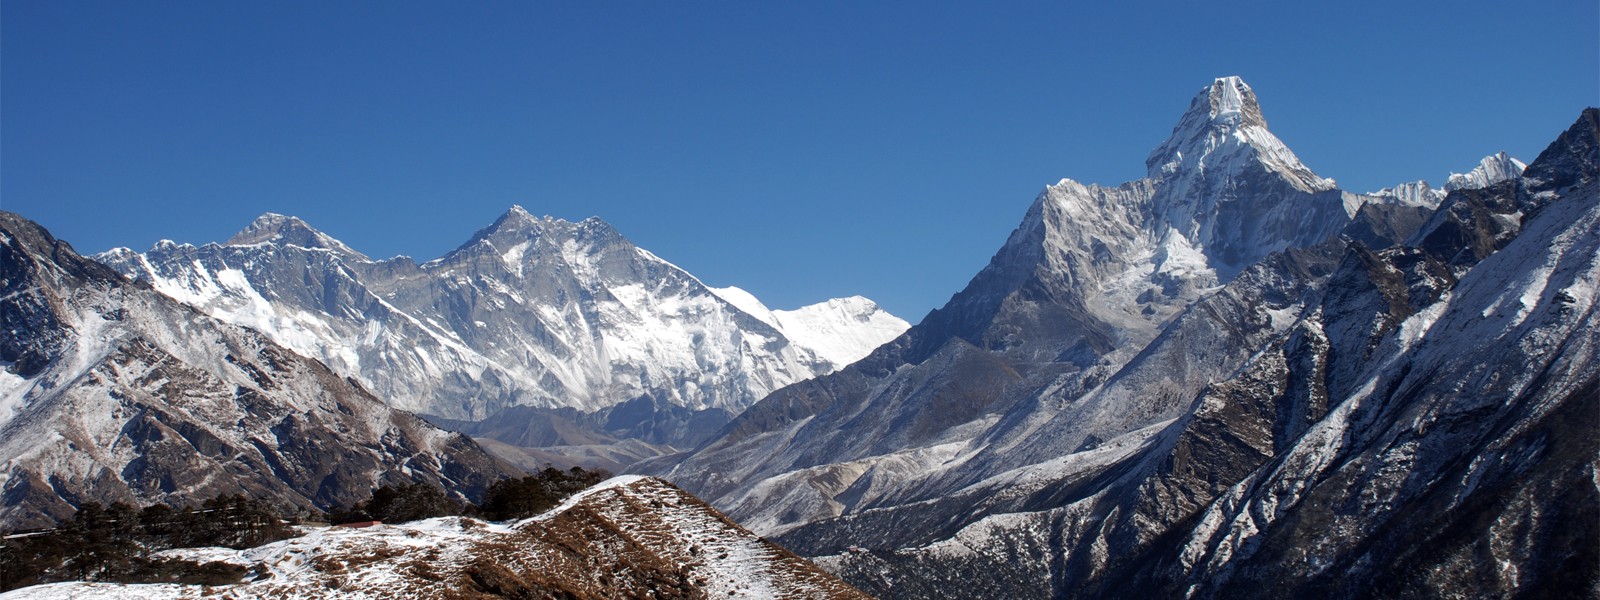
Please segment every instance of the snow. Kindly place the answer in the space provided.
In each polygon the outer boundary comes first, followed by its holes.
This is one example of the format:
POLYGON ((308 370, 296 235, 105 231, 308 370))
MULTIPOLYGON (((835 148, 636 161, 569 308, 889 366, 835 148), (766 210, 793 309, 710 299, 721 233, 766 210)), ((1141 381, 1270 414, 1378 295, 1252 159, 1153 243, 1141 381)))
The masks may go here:
POLYGON ((523 259, 528 249, 532 245, 532 241, 517 243, 502 253, 501 257, 507 268, 511 270, 516 277, 522 277, 524 265, 523 259))
POLYGON ((239 550, 223 547, 198 547, 194 548, 181 548, 164 550, 155 553, 150 557, 157 560, 168 559, 177 559, 202 564, 214 562, 223 562, 247 567, 251 564, 243 558, 239 550))
POLYGON ((1216 277, 1203 251, 1190 242, 1183 234, 1175 229, 1169 228, 1154 259, 1159 267, 1155 272, 1181 278, 1216 277))
POLYGON ((194 587, 177 584, 139 584, 135 585, 106 583, 66 582, 33 586, 10 591, 0 595, 0 600, 125 600, 131 598, 155 599, 160 598, 188 598, 198 595, 194 587))
POLYGON ((11 372, 11 365, 0 362, 0 430, 25 406, 25 397, 34 385, 34 381, 11 372))
POLYGON ((1438 301, 1430 305, 1403 321, 1395 338, 1400 351, 1407 350, 1423 337, 1442 313, 1449 305, 1450 294, 1446 292, 1438 301))
POLYGON ((1224 122, 1235 123, 1242 119, 1242 113, 1244 109, 1244 101, 1241 91, 1241 87, 1246 87, 1242 79, 1236 76, 1218 78, 1212 90, 1219 90, 1221 95, 1213 94, 1213 107, 1212 111, 1213 119, 1224 122))

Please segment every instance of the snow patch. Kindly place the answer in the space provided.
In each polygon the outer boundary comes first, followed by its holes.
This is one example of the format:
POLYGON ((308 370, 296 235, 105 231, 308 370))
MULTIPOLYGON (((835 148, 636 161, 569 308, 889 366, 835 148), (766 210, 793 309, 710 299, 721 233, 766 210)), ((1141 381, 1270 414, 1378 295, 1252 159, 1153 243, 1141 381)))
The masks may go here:
POLYGON ((517 243, 502 253, 501 256, 502 260, 507 267, 515 276, 519 278, 523 277, 524 264, 523 259, 532 241, 517 243))

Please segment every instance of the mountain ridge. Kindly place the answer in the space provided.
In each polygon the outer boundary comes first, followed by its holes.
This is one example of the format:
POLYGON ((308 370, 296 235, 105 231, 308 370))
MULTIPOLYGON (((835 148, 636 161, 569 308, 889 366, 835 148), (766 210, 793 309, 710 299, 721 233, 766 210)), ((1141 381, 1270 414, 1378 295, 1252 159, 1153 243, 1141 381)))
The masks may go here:
MULTIPOLYGON (((652 445, 689 446, 770 389, 834 369, 838 361, 862 354, 908 326, 873 304, 784 327, 798 334, 813 328, 853 332, 852 338, 798 336, 819 344, 820 353, 787 337, 783 329, 748 314, 675 265, 633 244, 601 218, 573 222, 533 215, 515 205, 452 251, 421 264, 404 257, 374 261, 294 217, 265 214, 226 244, 160 245, 143 254, 120 248, 97 256, 119 271, 227 321, 251 327, 362 382, 394 405, 461 423, 491 419, 510 408, 528 406, 549 412, 571 407, 589 415, 579 421, 595 428, 588 437, 634 438, 652 445)), ((557 439, 559 447, 579 442, 557 439)))

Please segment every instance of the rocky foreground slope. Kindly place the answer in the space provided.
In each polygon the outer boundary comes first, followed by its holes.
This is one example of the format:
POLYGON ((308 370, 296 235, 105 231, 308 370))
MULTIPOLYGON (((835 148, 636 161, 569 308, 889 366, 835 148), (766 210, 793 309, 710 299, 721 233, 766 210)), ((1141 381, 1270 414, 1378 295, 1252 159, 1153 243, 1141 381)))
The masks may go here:
POLYGON ((657 479, 619 476, 583 492, 541 516, 519 522, 491 523, 456 517, 360 529, 324 528, 298 538, 246 550, 190 549, 165 552, 163 559, 198 564, 221 562, 239 567, 245 578, 238 584, 214 586, 67 583, 26 588, 2 596, 7 600, 74 598, 399 598, 653 598, 672 599, 771 598, 864 599, 868 597, 798 557, 749 533, 695 498, 657 479))
POLYGON ((406 412, 391 409, 358 383, 277 344, 256 331, 222 323, 80 255, 39 226, 13 213, 0 214, 0 361, 0 528, 52 524, 70 516, 82 502, 194 505, 220 494, 239 493, 285 507, 324 509, 365 499, 377 484, 425 482, 472 497, 512 470, 463 435, 443 431, 406 412))

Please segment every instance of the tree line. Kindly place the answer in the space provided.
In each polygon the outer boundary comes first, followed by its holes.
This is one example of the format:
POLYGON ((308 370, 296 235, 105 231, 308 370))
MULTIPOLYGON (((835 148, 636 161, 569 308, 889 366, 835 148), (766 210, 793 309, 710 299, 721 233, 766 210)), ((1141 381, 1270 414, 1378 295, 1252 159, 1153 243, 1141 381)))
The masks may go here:
POLYGON ((275 506, 238 495, 214 497, 197 507, 178 509, 159 504, 137 509, 120 501, 107 506, 94 502, 84 502, 73 518, 56 529, 27 533, 13 533, 0 540, 0 591, 43 583, 79 580, 118 582, 232 583, 245 575, 245 568, 220 562, 199 566, 154 560, 151 554, 173 548, 218 546, 242 549, 292 537, 295 531, 275 506))
MULTIPOLYGON (((93 502, 83 502, 72 519, 54 529, 12 533, 0 538, 0 592, 36 584, 76 580, 110 582, 220 584, 235 583, 250 573, 242 566, 218 562, 202 565, 151 558, 157 552, 177 548, 206 547, 249 548, 299 535, 295 528, 305 515, 281 509, 266 502, 237 495, 221 495, 197 506, 179 509, 160 504, 139 508, 119 502, 108 506, 93 502)), ((469 516, 490 520, 529 518, 555 506, 568 497, 611 476, 608 472, 575 467, 565 470, 550 467, 523 477, 495 482, 479 504, 459 502, 437 486, 424 483, 385 485, 373 490, 368 500, 346 507, 338 507, 323 515, 332 524, 372 521, 398 523, 443 516, 469 516)))
POLYGON ((480 504, 462 503, 449 497, 443 490, 430 484, 418 483, 379 487, 368 500, 349 507, 341 507, 329 512, 329 522, 335 524, 369 521, 399 523, 444 516, 469 516, 494 521, 531 517, 551 508, 575 493, 609 478, 611 474, 604 470, 588 470, 576 467, 566 470, 547 467, 541 471, 519 478, 501 480, 489 486, 480 504))

